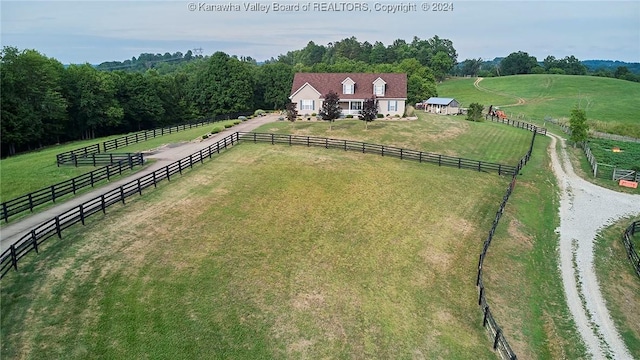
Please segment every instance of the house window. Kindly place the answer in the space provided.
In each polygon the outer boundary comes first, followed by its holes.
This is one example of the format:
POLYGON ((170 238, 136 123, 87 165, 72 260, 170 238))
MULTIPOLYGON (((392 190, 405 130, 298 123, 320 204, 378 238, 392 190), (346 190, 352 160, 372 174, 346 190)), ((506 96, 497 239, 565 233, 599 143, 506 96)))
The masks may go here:
POLYGON ((314 100, 301 100, 300 109, 301 110, 314 110, 314 100))
POLYGON ((378 84, 374 85, 374 94, 377 96, 384 96, 384 84, 378 84))
POLYGON ((346 94, 353 94, 354 92, 354 84, 350 84, 346 83, 348 84, 343 84, 343 93, 346 94))
POLYGON ((388 111, 397 111, 397 101, 395 100, 392 100, 388 101, 388 111))
POLYGON ((353 110, 362 110, 362 103, 360 102, 351 102, 350 109, 353 110))

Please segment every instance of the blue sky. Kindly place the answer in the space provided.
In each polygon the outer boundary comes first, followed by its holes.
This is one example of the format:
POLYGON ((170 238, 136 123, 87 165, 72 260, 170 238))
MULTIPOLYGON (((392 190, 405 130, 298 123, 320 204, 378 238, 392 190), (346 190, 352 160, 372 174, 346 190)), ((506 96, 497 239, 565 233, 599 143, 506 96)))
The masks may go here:
POLYGON ((3 46, 15 46, 20 49, 33 48, 64 63, 98 63, 115 60, 121 61, 143 53, 185 52, 190 49, 202 48, 204 55, 222 51, 232 55, 250 56, 260 61, 303 47, 310 41, 324 45, 353 35, 360 41, 380 41, 387 45, 399 38, 410 42, 414 35, 425 40, 435 35, 452 40, 461 61, 467 58, 491 59, 521 50, 542 60, 549 54, 560 58, 572 54, 581 59, 606 59, 640 63, 640 1, 453 1, 453 11, 443 12, 423 11, 421 7, 434 2, 412 1, 367 1, 361 3, 360 10, 328 11, 327 7, 341 8, 346 2, 337 1, 114 1, 4 1, 0 1, 0 41, 3 46), (269 11, 247 11, 244 6, 257 3, 270 7, 269 11), (298 5, 298 9, 289 12, 275 11, 273 5, 298 5), (213 10, 211 5, 225 5, 240 6, 240 11, 213 10), (402 3, 410 11, 391 13, 383 11, 402 3))

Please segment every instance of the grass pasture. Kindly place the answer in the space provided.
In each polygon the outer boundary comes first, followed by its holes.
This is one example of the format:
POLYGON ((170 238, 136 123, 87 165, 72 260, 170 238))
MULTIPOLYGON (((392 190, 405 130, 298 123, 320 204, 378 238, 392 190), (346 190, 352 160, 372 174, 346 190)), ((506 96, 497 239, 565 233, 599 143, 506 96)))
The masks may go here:
POLYGON ((586 110, 587 118, 591 129, 595 130, 640 138, 640 125, 637 118, 636 99, 640 98, 640 84, 623 80, 590 76, 546 75, 522 75, 485 78, 479 83, 480 89, 474 87, 475 78, 452 79, 438 85, 438 95, 445 97, 454 97, 466 107, 473 102, 480 102, 487 109, 490 104, 500 106, 510 118, 535 122, 540 124, 547 115, 567 122, 573 108, 577 105, 586 110), (524 104, 516 105, 519 97, 524 99, 524 104))
POLYGON ((625 142, 603 139, 589 139, 589 146, 594 156, 599 163, 611 165, 621 169, 626 169, 640 171, 640 143, 625 142), (617 146, 621 151, 616 153, 612 150, 617 146))
MULTIPOLYGON (((9 157, 0 161, 0 202, 7 201, 23 195, 86 173, 96 168, 89 166, 74 167, 70 166, 56 166, 56 154, 94 144, 122 136, 116 135, 97 139, 73 142, 62 145, 48 147, 40 150, 9 157)), ((166 144, 201 139, 202 135, 210 132, 215 128, 223 129, 225 124, 231 124, 233 120, 222 122, 178 132, 168 135, 158 137, 117 149, 112 152, 138 152, 153 149, 166 144)))
MULTIPOLYGON (((53 239, 20 263, 20 272, 11 272, 0 282, 2 357, 13 358, 195 358, 418 358, 479 359, 496 358, 482 325, 475 284, 477 259, 510 178, 340 150, 245 143, 139 197, 88 222, 88 226, 65 230, 62 241, 53 239)), ((519 358, 585 358, 585 353, 566 308, 557 261, 555 182, 548 167, 548 138, 538 136, 533 157, 522 173, 484 264, 487 297, 493 313, 519 358)), ((532 133, 501 124, 467 122, 463 118, 421 114, 418 121, 374 121, 365 132, 363 122, 355 120, 336 121, 330 132, 324 122, 279 122, 264 125, 256 131, 345 138, 435 152, 442 148, 454 155, 485 160, 488 153, 497 162, 515 164, 528 148, 532 133)))
MULTIPOLYGON (((601 231, 595 242, 595 270, 600 284, 601 290, 612 318, 625 344, 634 358, 640 358, 640 300, 640 281, 627 257, 626 251, 621 239, 622 232, 634 221, 639 219, 628 218, 617 222, 601 231)), ((632 239, 637 250, 640 245, 640 234, 636 233, 632 239)))
POLYGON ((474 173, 474 188, 466 192, 456 191, 461 171, 357 153, 247 143, 222 154, 220 158, 133 201, 84 228, 69 229, 64 241, 54 240, 37 256, 27 258, 19 273, 12 273, 2 281, 2 358, 47 358, 65 356, 71 358, 192 358, 196 357, 243 358, 490 358, 494 356, 481 326, 474 285, 478 251, 508 181, 495 175, 474 173))
POLYGON ((490 122, 470 122, 459 116, 443 116, 417 112, 418 120, 397 121, 393 120, 377 120, 369 124, 367 131, 362 120, 336 120, 329 131, 329 123, 320 121, 279 122, 266 124, 255 130, 257 132, 278 133, 347 139, 406 148, 457 157, 515 165, 527 151, 530 145, 532 134, 521 129, 490 122))

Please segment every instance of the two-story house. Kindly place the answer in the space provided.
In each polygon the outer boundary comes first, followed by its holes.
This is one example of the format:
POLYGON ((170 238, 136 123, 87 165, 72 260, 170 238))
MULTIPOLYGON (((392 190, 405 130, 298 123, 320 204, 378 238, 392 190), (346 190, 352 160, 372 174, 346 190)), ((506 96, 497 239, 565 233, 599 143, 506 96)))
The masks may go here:
POLYGON ((407 76, 403 73, 296 73, 293 81, 290 100, 297 104, 298 114, 306 114, 319 113, 325 94, 333 91, 338 94, 343 115, 359 115, 364 99, 374 98, 378 99, 378 113, 403 116, 405 109, 405 104, 407 97, 407 76))

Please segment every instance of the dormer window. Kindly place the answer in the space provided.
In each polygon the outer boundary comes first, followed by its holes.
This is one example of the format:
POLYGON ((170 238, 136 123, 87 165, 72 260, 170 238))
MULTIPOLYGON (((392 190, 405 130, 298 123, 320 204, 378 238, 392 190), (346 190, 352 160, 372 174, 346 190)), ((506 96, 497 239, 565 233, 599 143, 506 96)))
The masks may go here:
POLYGON ((386 83, 384 80, 379 77, 373 82, 373 94, 376 96, 383 96, 385 95, 386 83))
POLYGON ((355 84, 355 82, 351 79, 348 77, 342 82, 343 88, 343 94, 354 94, 355 84))
POLYGON ((353 94, 354 90, 353 87, 355 86, 352 84, 343 84, 343 93, 346 94, 353 94))

